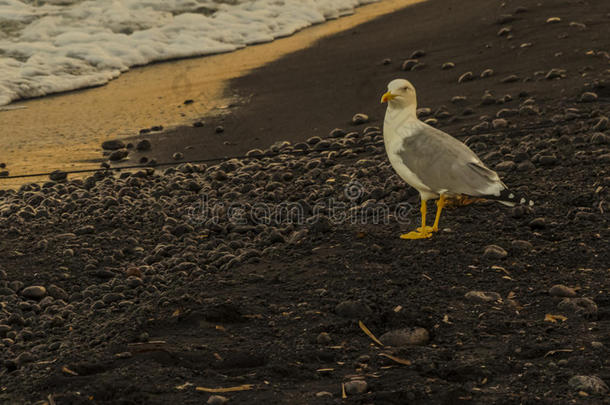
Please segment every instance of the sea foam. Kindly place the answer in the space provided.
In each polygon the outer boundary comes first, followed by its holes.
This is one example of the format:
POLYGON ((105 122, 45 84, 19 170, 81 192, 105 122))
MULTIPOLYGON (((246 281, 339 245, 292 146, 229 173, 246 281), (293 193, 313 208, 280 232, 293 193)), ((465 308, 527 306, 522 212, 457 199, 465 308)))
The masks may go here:
POLYGON ((87 0, 0 0, 0 105, 5 105, 17 100, 104 84, 133 67, 159 61, 233 51, 249 45, 271 41, 279 37, 288 36, 308 26, 353 13, 356 7, 379 0, 87 0))

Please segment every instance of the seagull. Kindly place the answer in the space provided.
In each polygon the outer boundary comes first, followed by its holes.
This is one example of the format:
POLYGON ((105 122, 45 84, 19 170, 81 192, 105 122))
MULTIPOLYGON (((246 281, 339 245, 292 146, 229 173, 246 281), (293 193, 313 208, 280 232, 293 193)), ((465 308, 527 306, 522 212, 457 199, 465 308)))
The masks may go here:
MULTIPOLYGON (((417 104, 415 87, 408 81, 403 79, 395 79, 388 84, 388 90, 381 98, 382 103, 388 102, 383 129, 385 149, 392 167, 403 180, 419 191, 421 199, 421 227, 414 231, 401 235, 401 239, 419 239, 431 237, 438 229, 441 212, 448 198, 470 197, 495 200, 509 206, 514 206, 517 202, 524 205, 527 200, 509 191, 496 172, 486 167, 473 151, 463 143, 446 133, 418 120, 416 112, 417 104), (428 199, 438 199, 435 221, 432 227, 426 225, 426 204, 428 199)), ((529 201, 530 207, 534 203, 529 201)))

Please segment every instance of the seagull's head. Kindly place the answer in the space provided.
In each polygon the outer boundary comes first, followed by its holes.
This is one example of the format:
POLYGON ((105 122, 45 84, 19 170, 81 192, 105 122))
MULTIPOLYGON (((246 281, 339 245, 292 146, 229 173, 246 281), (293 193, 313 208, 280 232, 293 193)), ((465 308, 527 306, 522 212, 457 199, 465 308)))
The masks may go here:
POLYGON ((391 108, 410 109, 416 109, 416 92, 414 86, 408 81, 404 79, 395 79, 388 84, 388 91, 382 96, 381 101, 382 103, 387 102, 391 108))

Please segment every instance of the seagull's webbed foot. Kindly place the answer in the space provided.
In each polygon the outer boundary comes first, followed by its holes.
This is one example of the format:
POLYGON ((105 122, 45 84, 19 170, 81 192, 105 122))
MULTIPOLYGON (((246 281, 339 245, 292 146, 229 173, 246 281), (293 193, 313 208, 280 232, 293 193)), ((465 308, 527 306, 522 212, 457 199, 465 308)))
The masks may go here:
POLYGON ((400 239, 407 239, 411 240, 416 239, 421 239, 428 238, 432 236, 432 231, 433 227, 426 226, 426 213, 427 209, 426 200, 422 199, 421 202, 421 209, 420 207, 422 222, 422 226, 415 231, 400 235, 400 239))
MULTIPOLYGON (((432 233, 427 231, 425 232, 421 232, 413 231, 405 234, 401 234, 400 237, 402 239, 406 239, 410 240, 419 239, 430 238, 432 235, 432 233)), ((430 228, 431 230, 431 227, 427 227, 425 228, 430 228)))

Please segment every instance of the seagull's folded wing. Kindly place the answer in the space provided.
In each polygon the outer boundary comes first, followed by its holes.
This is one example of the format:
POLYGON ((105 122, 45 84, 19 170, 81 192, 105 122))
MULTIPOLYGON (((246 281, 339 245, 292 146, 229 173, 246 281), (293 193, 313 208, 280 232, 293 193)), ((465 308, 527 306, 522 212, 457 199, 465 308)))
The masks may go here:
POLYGON ((422 123, 414 128, 410 126, 408 134, 404 133, 402 148, 398 153, 403 163, 412 172, 431 190, 437 193, 462 194, 473 196, 499 195, 501 191, 506 188, 495 172, 487 168, 474 153, 466 145, 447 134, 426 124, 422 123))

